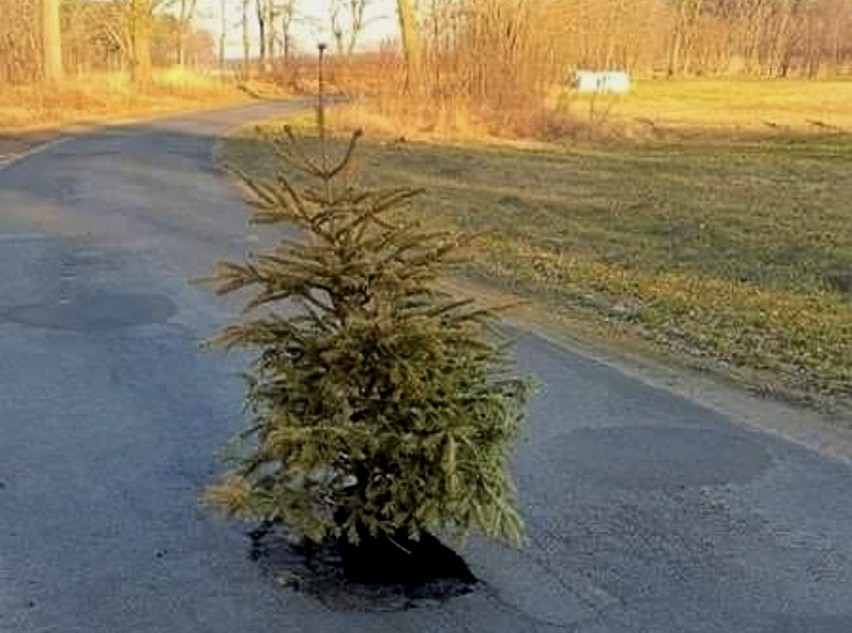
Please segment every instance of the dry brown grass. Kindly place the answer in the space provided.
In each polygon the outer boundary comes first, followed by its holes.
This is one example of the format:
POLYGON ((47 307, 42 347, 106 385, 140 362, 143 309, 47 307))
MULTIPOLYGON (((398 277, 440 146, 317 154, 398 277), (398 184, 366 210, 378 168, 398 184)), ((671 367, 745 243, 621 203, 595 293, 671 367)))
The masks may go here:
POLYGON ((355 129, 362 129, 373 137, 384 138, 428 139, 452 139, 466 141, 476 141, 488 136, 488 128, 485 122, 478 118, 473 110, 459 99, 450 102, 434 103, 389 97, 379 97, 360 101, 335 108, 330 115, 330 125, 337 131, 351 131, 355 129))
POLYGON ((549 45, 544 9, 537 3, 518 3, 507 0, 466 0, 463 11, 430 12, 429 27, 423 29, 420 62, 406 70, 399 54, 388 51, 370 56, 361 56, 336 62, 332 68, 334 85, 355 98, 357 103, 336 113, 332 123, 339 128, 360 127, 382 135, 438 139, 477 140, 492 138, 541 138, 577 132, 571 113, 546 107, 545 97, 560 72, 549 45))
POLYGON ((569 112, 544 108, 522 108, 502 110, 475 103, 460 97, 445 98, 439 101, 386 96, 367 98, 337 108, 330 114, 330 124, 335 131, 344 132, 362 129, 373 137, 435 141, 477 142, 526 141, 549 141, 568 138, 594 138, 601 129, 586 124, 569 112))
MULTIPOLYGON (((464 11, 431 12, 422 34, 422 61, 406 72, 400 56, 389 52, 332 62, 333 84, 355 98, 356 103, 335 113, 331 123, 341 130, 361 127, 375 134, 394 137, 460 141, 506 139, 527 141, 677 138, 714 135, 745 136, 852 131, 852 81, 840 79, 688 78, 653 80, 638 76, 633 93, 623 97, 578 95, 565 86, 570 69, 578 67, 610 68, 614 67, 644 68, 649 77, 661 60, 642 66, 605 55, 601 58, 566 46, 567 18, 575 14, 576 2, 519 3, 508 0, 463 0, 464 11)), ((638 34, 624 35, 624 49, 636 48, 638 34)), ((604 51, 613 49, 598 42, 604 51)))
MULTIPOLYGON (((248 101, 252 98, 233 81, 224 81, 212 75, 173 69, 157 71, 149 85, 143 90, 135 89, 125 76, 104 74, 79 77, 57 86, 39 84, 0 86, 0 133, 13 133, 50 128, 61 128, 69 125, 93 123, 146 115, 204 108, 248 101)), ((250 93, 283 96, 281 89, 272 85, 260 84, 252 87, 250 93)))
POLYGON ((557 138, 589 136, 591 129, 566 109, 552 106, 543 96, 533 95, 506 98, 508 91, 500 90, 502 98, 493 99, 459 88, 458 81, 444 74, 442 81, 435 77, 431 82, 405 90, 405 73, 398 56, 380 55, 337 64, 331 67, 331 89, 345 93, 352 99, 351 103, 336 107, 329 115, 329 123, 334 130, 342 132, 362 129, 372 136, 436 141, 445 140, 468 142, 510 140, 550 140, 557 138))
POLYGON ((374 136, 434 141, 474 142, 537 141, 635 141, 727 138, 773 138, 779 136, 836 133, 852 133, 852 80, 770 79, 644 79, 635 79, 634 90, 627 96, 594 96, 578 95, 563 87, 556 87, 541 103, 529 102, 513 107, 499 107, 459 95, 422 96, 405 94, 393 88, 357 97, 353 103, 335 109, 330 118, 331 125, 340 132, 361 128, 374 136))

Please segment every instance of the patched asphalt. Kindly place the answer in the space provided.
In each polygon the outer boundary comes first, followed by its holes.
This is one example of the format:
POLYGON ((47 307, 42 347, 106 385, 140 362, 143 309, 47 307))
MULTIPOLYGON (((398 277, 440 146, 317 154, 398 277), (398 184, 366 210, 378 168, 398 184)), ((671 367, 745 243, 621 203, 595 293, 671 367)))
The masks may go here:
POLYGON ((199 493, 223 467, 214 456, 241 426, 241 359, 203 351, 199 345, 240 308, 187 281, 208 274, 217 258, 241 256, 255 241, 237 191, 211 160, 215 138, 236 124, 305 105, 263 104, 84 134, 0 169, 0 630, 4 633, 232 633, 264 630, 402 632, 417 631, 639 633, 848 633, 852 628, 852 471, 848 465, 755 429, 530 334, 516 332, 518 365, 544 384, 513 462, 530 539, 522 552, 474 539, 462 551, 482 584, 469 594, 411 609, 337 609, 270 577, 249 556, 248 526, 222 522, 198 503, 199 493))

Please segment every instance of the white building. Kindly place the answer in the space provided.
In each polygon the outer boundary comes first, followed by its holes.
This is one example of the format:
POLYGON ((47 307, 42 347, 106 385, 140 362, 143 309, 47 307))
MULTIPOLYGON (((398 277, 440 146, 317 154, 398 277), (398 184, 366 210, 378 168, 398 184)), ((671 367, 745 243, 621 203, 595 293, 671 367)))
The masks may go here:
POLYGON ((625 94, 630 92, 631 86, 630 78, 628 73, 623 71, 612 71, 600 72, 584 70, 580 70, 575 72, 572 83, 574 88, 581 93, 606 93, 625 94))

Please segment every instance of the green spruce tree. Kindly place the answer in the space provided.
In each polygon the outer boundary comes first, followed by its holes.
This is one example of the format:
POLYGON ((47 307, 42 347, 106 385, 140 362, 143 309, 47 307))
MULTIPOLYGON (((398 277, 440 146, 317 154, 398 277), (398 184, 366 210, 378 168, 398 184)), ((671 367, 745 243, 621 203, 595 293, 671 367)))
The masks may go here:
POLYGON ((416 542, 423 533, 450 530, 461 538, 472 529, 517 544, 523 532, 507 460, 520 426, 530 383, 514 376, 492 313, 438 290, 438 278, 454 265, 462 239, 455 234, 429 232, 416 223, 398 220, 418 191, 407 189, 370 190, 343 183, 361 134, 354 134, 343 157, 332 164, 323 144, 319 159, 311 159, 289 126, 280 137, 271 139, 279 162, 273 179, 261 180, 242 174, 257 223, 284 223, 301 229, 300 240, 283 240, 268 251, 252 253, 244 263, 219 263, 213 282, 220 295, 248 289, 252 294, 243 320, 226 328, 216 341, 226 348, 249 348, 258 354, 247 377, 247 408, 253 418, 235 469, 208 492, 207 499, 234 517, 282 522, 290 533, 318 544, 338 540, 348 546, 370 539, 416 542), (293 167, 299 169, 312 185, 296 186, 293 167))

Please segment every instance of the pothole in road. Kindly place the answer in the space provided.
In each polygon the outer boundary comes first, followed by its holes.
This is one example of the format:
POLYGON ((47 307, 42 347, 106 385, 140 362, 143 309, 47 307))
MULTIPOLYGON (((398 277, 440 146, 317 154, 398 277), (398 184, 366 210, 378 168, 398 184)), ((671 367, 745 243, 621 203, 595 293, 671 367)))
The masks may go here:
POLYGON ((399 611, 435 605, 473 591, 479 583, 460 557, 431 535, 423 535, 406 555, 401 550, 346 553, 340 546, 330 545, 320 548, 309 548, 294 544, 277 525, 264 524, 249 534, 252 542, 250 558, 258 563, 263 573, 282 586, 312 596, 329 609, 342 612, 366 612, 399 611), (353 565, 358 579, 352 581, 353 565))
POLYGON ((564 441, 554 443, 548 450, 558 451, 558 461, 570 468, 580 470, 578 474, 604 483, 626 488, 658 489, 672 487, 691 487, 747 483, 755 479, 772 466, 770 453, 754 440, 746 436, 707 429, 694 429, 659 427, 582 429, 565 436, 564 441))
POLYGON ((7 309, 0 314, 2 320, 30 327, 83 332, 87 333, 112 330, 166 321, 177 313, 177 307, 167 296, 152 294, 112 293, 104 292, 90 292, 88 293, 75 293, 66 299, 59 298, 48 301, 7 309))

